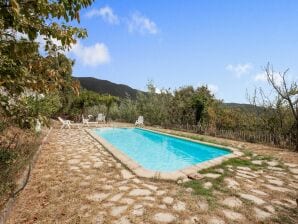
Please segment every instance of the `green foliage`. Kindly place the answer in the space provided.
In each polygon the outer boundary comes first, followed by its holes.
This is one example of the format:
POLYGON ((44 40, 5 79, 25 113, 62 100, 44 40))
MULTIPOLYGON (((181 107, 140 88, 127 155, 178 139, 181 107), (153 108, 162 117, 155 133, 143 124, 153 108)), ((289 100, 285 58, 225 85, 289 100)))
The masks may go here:
MULTIPOLYGON (((9 1, 2 1, 0 5, 0 104, 2 116, 14 117, 12 120, 21 120, 19 123, 21 127, 28 127, 35 119, 43 120, 55 111, 49 104, 45 105, 45 110, 41 112, 41 106, 37 107, 34 99, 30 100, 23 97, 24 93, 30 92, 47 95, 57 91, 78 91, 78 83, 72 81, 71 76, 73 62, 59 52, 69 47, 76 42, 76 38, 82 38, 87 36, 86 30, 68 25, 65 23, 75 20, 79 21, 79 13, 80 9, 85 8, 93 2, 92 0, 50 1, 20 1, 13 0, 9 1), (33 41, 39 35, 46 40, 45 50, 47 55, 40 55, 38 51, 38 43, 33 41), (56 45, 55 42, 60 42, 61 46, 56 45), (21 113, 21 119, 16 118, 21 113)), ((57 99, 52 99, 55 107, 57 106, 57 99)), ((39 105, 46 102, 38 102, 39 105)))

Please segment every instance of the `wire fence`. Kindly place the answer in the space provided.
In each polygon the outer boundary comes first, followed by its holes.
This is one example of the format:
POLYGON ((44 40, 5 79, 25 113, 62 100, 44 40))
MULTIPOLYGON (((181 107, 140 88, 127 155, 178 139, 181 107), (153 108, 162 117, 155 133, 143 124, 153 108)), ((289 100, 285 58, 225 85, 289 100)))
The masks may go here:
POLYGON ((203 128, 197 125, 191 125, 185 124, 187 125, 167 125, 166 128, 171 128, 171 129, 184 131, 203 134, 217 137, 221 137, 234 140, 239 140, 254 143, 260 143, 274 146, 282 148, 295 149, 295 140, 292 134, 285 135, 272 133, 264 131, 237 131, 233 130, 215 129, 216 130, 211 129, 203 128))

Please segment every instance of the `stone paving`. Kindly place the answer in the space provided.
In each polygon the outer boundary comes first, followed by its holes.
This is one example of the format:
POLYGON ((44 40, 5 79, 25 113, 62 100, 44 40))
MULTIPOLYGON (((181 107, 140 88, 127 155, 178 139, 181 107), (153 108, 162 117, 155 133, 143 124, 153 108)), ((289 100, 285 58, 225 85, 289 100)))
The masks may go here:
MULTIPOLYGON (((254 170, 248 167, 232 166, 227 167, 229 175, 225 174, 226 170, 220 168, 214 172, 204 173, 205 177, 202 181, 205 190, 213 189, 215 182, 218 178, 224 177, 220 188, 214 189, 214 195, 211 201, 203 195, 195 195, 192 188, 179 185, 173 182, 165 182, 139 178, 134 175, 113 158, 98 142, 93 140, 84 130, 58 130, 54 129, 42 151, 27 186, 19 196, 7 223, 118 223, 122 224, 137 223, 208 223, 212 224, 237 223, 279 223, 284 220, 290 223, 298 217, 296 201, 298 186, 298 165, 291 163, 282 165, 277 161, 269 161, 264 169, 254 170)), ((255 164, 265 164, 259 157, 251 158, 255 164)))

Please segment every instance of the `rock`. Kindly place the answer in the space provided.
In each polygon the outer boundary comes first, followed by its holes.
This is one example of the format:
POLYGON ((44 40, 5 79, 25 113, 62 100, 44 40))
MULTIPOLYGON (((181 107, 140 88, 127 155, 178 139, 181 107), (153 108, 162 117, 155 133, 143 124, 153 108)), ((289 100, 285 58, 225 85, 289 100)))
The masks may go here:
POLYGON ((259 195, 263 196, 267 196, 268 194, 262 191, 255 189, 251 189, 250 191, 259 195))
POLYGON ((174 203, 173 209, 177 211, 184 211, 186 208, 186 204, 184 202, 178 201, 175 205, 174 203))
POLYGON ((228 210, 224 209, 223 212, 226 217, 227 218, 231 220, 236 221, 244 219, 244 217, 241 213, 235 212, 231 210, 228 210))
POLYGON ((233 189, 238 189, 239 187, 239 183, 236 181, 230 178, 225 178, 224 181, 226 183, 228 188, 233 189))
POLYGON ((123 170, 125 169, 121 170, 121 174, 124 179, 130 179, 134 177, 134 175, 132 175, 132 173, 127 170, 123 170))
POLYGON ((101 167, 103 164, 102 162, 97 162, 95 163, 94 163, 93 167, 97 169, 101 167))
MULTIPOLYGON (((269 166, 267 167, 269 170, 278 171, 283 171, 283 169, 278 167, 269 166)), ((298 169, 297 168, 297 170, 298 170, 298 169)))
POLYGON ((241 198, 248 200, 258 205, 261 205, 265 203, 266 202, 262 199, 253 195, 247 194, 239 194, 241 198))
POLYGON ((264 207, 267 211, 273 214, 275 213, 275 210, 273 206, 272 205, 268 205, 264 207))
POLYGON ((199 209, 205 212, 208 211, 209 206, 207 202, 203 201, 200 201, 198 204, 199 209))
POLYGON ((160 196, 166 193, 166 191, 160 190, 159 189, 156 193, 156 195, 160 196))
POLYGON ((132 214, 136 216, 142 216, 144 213, 144 209, 143 205, 135 205, 133 209, 132 214))
POLYGON ((252 163, 253 164, 258 165, 262 165, 263 161, 261 160, 255 160, 251 161, 252 163))
POLYGON ((148 188, 149 189, 153 191, 155 191, 159 188, 158 187, 151 185, 147 184, 143 184, 143 186, 148 188))
POLYGON ((121 217, 120 219, 115 221, 115 222, 112 223, 116 224, 131 224, 131 223, 127 217, 121 217))
POLYGON ((203 184, 203 187, 207 189, 209 189, 214 185, 210 182, 207 182, 203 184))
POLYGON ((170 213, 158 213, 154 215, 154 220, 158 222, 164 223, 168 223, 173 222, 176 218, 175 216, 170 213))
POLYGON ((279 186, 281 186, 285 183, 283 181, 275 179, 268 179, 268 181, 271 185, 272 184, 279 186))
POLYGON ((162 202, 163 200, 163 203, 168 204, 172 204, 174 200, 172 197, 167 197, 163 198, 162 202))
POLYGON ((275 185, 264 184, 262 185, 269 189, 274 191, 287 192, 294 192, 294 191, 287 188, 274 186, 275 185))
POLYGON ((80 163, 80 159, 72 159, 68 161, 68 164, 72 164, 71 165, 75 164, 79 164, 80 163))
POLYGON ((298 166, 298 164, 290 163, 284 163, 285 165, 291 168, 294 168, 298 166))
POLYGON ((186 188, 186 192, 191 193, 193 192, 193 189, 189 187, 190 188, 186 188))
POLYGON ((271 215, 271 214, 262 210, 258 208, 254 208, 256 218, 261 221, 262 221, 270 217, 271 215))
POLYGON ((207 222, 209 224, 225 224, 225 223, 222 219, 215 217, 210 218, 207 222))
POLYGON ((289 168, 289 171, 294 174, 298 174, 298 168, 289 168))
POLYGON ((251 168, 247 167, 239 166, 237 166, 237 169, 245 171, 251 171, 251 168))
POLYGON ((229 198, 225 198, 222 202, 222 204, 227 206, 231 208, 241 207, 240 206, 242 205, 242 201, 235 197, 227 197, 229 198))
POLYGON ((224 169, 220 168, 214 170, 217 172, 223 174, 224 173, 224 169))
POLYGON ((113 207, 111 210, 111 215, 114 216, 118 216, 124 212, 125 212, 128 206, 124 205, 125 206, 121 206, 113 207))
POLYGON ((125 194, 123 193, 119 193, 113 196, 113 197, 108 200, 114 202, 115 202, 119 200, 120 200, 120 198, 125 194))
POLYGON ((87 196, 87 199, 93 201, 102 201, 107 198, 110 194, 108 193, 97 193, 87 196))
POLYGON ((123 200, 122 198, 120 202, 126 204, 130 205, 134 203, 134 200, 130 198, 123 198, 123 200))
POLYGON ((206 173, 208 174, 203 174, 204 177, 215 179, 221 176, 220 174, 210 173, 206 173))
POLYGON ((266 162, 268 165, 273 167, 279 165, 279 162, 277 161, 266 161, 266 162))
POLYGON ((130 191, 129 195, 132 196, 148 196, 152 194, 151 191, 150 191, 146 189, 132 189, 134 190, 130 191))
POLYGON ((126 191, 130 189, 128 186, 120 186, 119 189, 121 191, 126 191))

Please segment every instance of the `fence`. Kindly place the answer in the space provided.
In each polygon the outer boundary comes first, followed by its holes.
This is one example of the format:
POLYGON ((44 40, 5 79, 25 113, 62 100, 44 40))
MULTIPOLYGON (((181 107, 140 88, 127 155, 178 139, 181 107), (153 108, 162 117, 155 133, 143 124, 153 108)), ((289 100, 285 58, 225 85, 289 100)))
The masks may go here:
POLYGON ((229 139, 238 140, 254 143, 260 143, 268 145, 270 145, 278 147, 291 149, 295 149, 295 143, 294 138, 295 137, 290 134, 286 135, 269 133, 270 132, 258 131, 240 131, 228 130, 220 129, 212 130, 205 128, 203 128, 197 125, 191 125, 185 124, 187 125, 172 125, 165 127, 168 128, 190 132, 203 134, 217 137, 221 137, 229 139))

